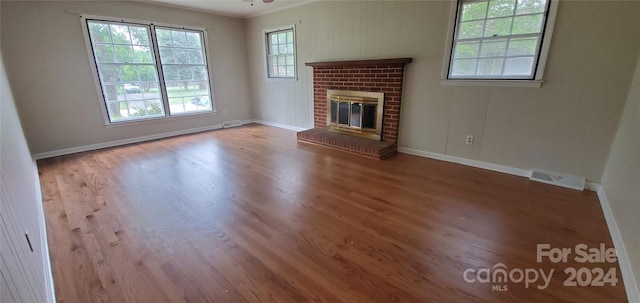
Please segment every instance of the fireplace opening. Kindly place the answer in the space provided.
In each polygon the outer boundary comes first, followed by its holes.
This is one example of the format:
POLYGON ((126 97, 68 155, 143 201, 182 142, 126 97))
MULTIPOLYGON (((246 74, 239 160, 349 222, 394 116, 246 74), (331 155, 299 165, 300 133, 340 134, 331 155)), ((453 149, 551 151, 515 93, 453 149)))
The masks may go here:
POLYGON ((328 106, 327 125, 329 130, 340 132, 376 140, 381 140, 383 110, 384 104, 384 93, 351 91, 327 90, 327 100, 328 106))

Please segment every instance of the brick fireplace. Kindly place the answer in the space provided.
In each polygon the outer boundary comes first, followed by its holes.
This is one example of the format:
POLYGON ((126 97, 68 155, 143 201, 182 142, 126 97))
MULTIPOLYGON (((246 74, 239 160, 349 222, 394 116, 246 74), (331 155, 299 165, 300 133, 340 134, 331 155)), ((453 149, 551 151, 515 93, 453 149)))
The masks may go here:
POLYGON ((378 159, 383 159, 394 154, 397 148, 401 100, 405 65, 411 62, 413 58, 397 58, 391 59, 320 62, 305 63, 313 68, 314 100, 314 129, 298 133, 298 140, 305 142, 319 144, 345 150, 378 159), (349 138, 349 135, 328 132, 328 114, 327 90, 333 90, 384 93, 384 107, 382 113, 382 123, 381 140, 377 141, 360 138, 349 138))

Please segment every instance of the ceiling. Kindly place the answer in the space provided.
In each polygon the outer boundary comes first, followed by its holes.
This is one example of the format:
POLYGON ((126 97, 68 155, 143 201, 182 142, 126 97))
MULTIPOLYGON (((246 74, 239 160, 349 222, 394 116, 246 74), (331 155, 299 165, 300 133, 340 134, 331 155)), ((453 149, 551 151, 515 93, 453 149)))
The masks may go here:
POLYGON ((230 0, 171 0, 145 0, 145 2, 150 2, 158 4, 195 10, 219 14, 243 18, 247 18, 304 4, 317 0, 275 0, 270 3, 265 3, 261 0, 230 0))

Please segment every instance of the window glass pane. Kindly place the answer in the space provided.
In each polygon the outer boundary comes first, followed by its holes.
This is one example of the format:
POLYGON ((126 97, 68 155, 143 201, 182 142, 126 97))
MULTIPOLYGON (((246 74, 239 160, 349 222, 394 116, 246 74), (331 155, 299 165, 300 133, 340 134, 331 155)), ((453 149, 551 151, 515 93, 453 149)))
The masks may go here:
POLYGON ((174 52, 173 48, 165 47, 160 47, 159 49, 161 61, 166 64, 173 64, 177 63, 174 54, 174 52))
POLYGON ((294 40, 293 39, 293 31, 288 31, 287 34, 287 42, 291 44, 293 44, 294 40))
POLYGON ((199 31, 156 28, 156 32, 159 40, 161 35, 166 35, 166 32, 170 32, 171 44, 165 39, 164 46, 160 47, 160 60, 162 65, 165 82, 169 99, 169 108, 171 114, 175 114, 188 113, 202 111, 211 111, 213 107, 212 100, 208 83, 208 73, 206 59, 204 56, 203 32, 199 31))
POLYGON ((111 43, 112 41, 111 39, 110 28, 108 24, 96 23, 89 23, 88 26, 90 31, 90 35, 93 43, 111 43))
POLYGON ((189 50, 187 50, 187 54, 189 61, 190 64, 204 64, 203 53, 201 50, 197 50, 191 49, 189 50))
POLYGON ((294 66, 286 66, 287 76, 290 77, 294 77, 295 73, 294 70, 294 66))
POLYGON ((506 49, 507 45, 507 40, 501 40, 491 40, 482 42, 482 47, 480 57, 491 57, 504 56, 505 54, 506 49))
POLYGON ((530 55, 535 55, 538 38, 514 38, 510 39, 509 46, 507 52, 507 56, 530 55))
POLYGON ((121 65, 120 68, 121 73, 122 77, 122 81, 129 82, 135 81, 139 81, 137 69, 137 65, 121 65))
POLYGON ((152 63, 153 61, 150 48, 145 46, 133 46, 134 56, 134 62, 139 63, 152 63))
POLYGON ((128 45, 114 45, 113 47, 116 55, 116 59, 115 61, 119 63, 131 63, 135 62, 134 58, 133 57, 133 50, 132 46, 128 45))
POLYGON ((138 100, 144 100, 144 96, 143 92, 142 87, 139 82, 131 82, 123 85, 127 101, 138 100))
POLYGON ((187 47, 192 48, 200 49, 202 48, 200 35, 196 33, 192 32, 187 32, 186 35, 186 41, 187 47))
POLYGON ((514 10, 515 6, 515 0, 494 0, 489 3, 488 16, 489 18, 509 16, 513 15, 514 10))
POLYGON ((461 42, 456 45, 455 50, 454 57, 459 59, 460 58, 474 58, 478 56, 480 43, 478 42, 461 42))
POLYGON ((502 75, 502 68, 504 60, 503 58, 494 58, 490 59, 482 59, 478 60, 478 75, 485 76, 498 75, 502 75))
POLYGON ((293 43, 289 43, 288 45, 287 43, 287 53, 289 54, 293 54, 294 52, 294 48, 293 43))
POLYGON ((278 34, 278 43, 281 44, 286 44, 286 33, 282 32, 278 34))
POLYGON ((105 99, 108 101, 117 101, 119 93, 122 94, 122 92, 118 90, 118 89, 117 85, 113 84, 104 84, 102 85, 104 96, 105 94, 105 99))
POLYGON ((128 26, 124 25, 117 25, 111 24, 111 34, 113 42, 113 43, 120 44, 131 44, 131 40, 128 28, 128 26))
POLYGON ((531 74, 534 62, 533 57, 519 57, 517 58, 508 58, 505 60, 504 75, 523 76, 527 76, 531 74))
POLYGON ((453 63, 451 70, 451 74, 454 76, 464 76, 475 75, 476 66, 477 64, 477 60, 475 59, 463 59, 459 60, 454 60, 453 63))
POLYGON ((506 36, 510 34, 511 29, 511 25, 513 18, 509 17, 510 18, 503 18, 486 20, 486 24, 484 34, 485 37, 500 36, 506 36))
POLYGON ((485 21, 481 20, 479 21, 462 22, 460 26, 459 34, 458 38, 461 39, 474 38, 481 37, 483 33, 483 29, 485 21))
POLYGON ((464 3, 462 9, 462 16, 461 20, 464 21, 482 19, 486 17, 487 6, 487 2, 475 2, 471 3, 464 3))
POLYGON ((518 0, 518 3, 516 13, 518 15, 527 14, 540 13, 544 12, 546 4, 546 0, 518 0))
POLYGON ((157 99, 153 99, 155 100, 148 100, 146 103, 146 114, 152 116, 163 116, 164 114, 164 109, 161 100, 157 99))
MULTIPOLYGON (((191 68, 187 66, 179 66, 178 69, 180 80, 191 80, 193 79, 191 71, 191 68)), ((185 85, 185 89, 187 89, 188 91, 188 89, 185 85)))
POLYGON ((145 45, 145 46, 149 45, 148 32, 147 34, 146 28, 142 27, 137 27, 131 26, 129 27, 132 40, 132 44, 137 45, 145 45))
POLYGON ((172 46, 172 39, 171 32, 170 30, 162 29, 156 29, 156 36, 158 43, 159 47, 168 46, 172 46))
POLYGON ((140 79, 140 81, 151 82, 156 82, 155 84, 157 85, 157 75, 155 71, 155 66, 153 65, 138 65, 138 72, 140 79))
POLYGON ((182 64, 189 64, 189 61, 188 50, 179 48, 176 48, 173 50, 174 52, 175 63, 182 64))
POLYGON ((293 55, 289 55, 287 56, 286 57, 286 64, 289 65, 294 65, 294 57, 293 55))
POLYGON ((202 66, 194 66, 190 68, 193 76, 193 80, 204 81, 206 81, 208 77, 207 76, 207 69, 202 66))
POLYGON ((184 31, 177 31, 173 30, 172 32, 171 30, 172 36, 173 46, 182 47, 186 47, 186 36, 184 31))
POLYGON ((157 99, 158 102, 161 97, 159 86, 157 82, 141 82, 140 85, 145 100, 153 99, 157 99))
POLYGON ((117 65, 109 64, 99 64, 98 67, 99 72, 101 81, 104 83, 113 83, 117 82, 120 77, 119 76, 119 70, 117 65))
POLYGON ((179 77, 178 68, 177 66, 165 65, 164 67, 163 65, 163 70, 164 78, 166 82, 175 81, 180 79, 179 77))
POLYGON ((95 55, 95 59, 100 63, 111 63, 115 62, 115 58, 113 49, 113 45, 97 44, 93 46, 93 50, 95 55))
POLYGON ((542 14, 533 15, 521 16, 515 18, 513 26, 513 34, 519 34, 538 33, 541 31, 543 16, 542 14))

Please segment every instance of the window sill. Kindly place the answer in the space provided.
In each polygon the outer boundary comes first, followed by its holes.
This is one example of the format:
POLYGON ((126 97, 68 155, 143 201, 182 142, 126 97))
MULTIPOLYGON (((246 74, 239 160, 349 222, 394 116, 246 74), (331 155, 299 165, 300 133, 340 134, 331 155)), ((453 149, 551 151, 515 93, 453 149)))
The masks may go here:
POLYGON ((542 80, 464 80, 442 79, 440 82, 441 85, 446 86, 478 86, 501 87, 515 87, 536 88, 540 88, 543 82, 542 80))
POLYGON ((108 128, 115 127, 130 126, 151 123, 165 121, 169 121, 177 119, 185 118, 189 117, 193 118, 193 116, 197 116, 216 115, 217 111, 213 110, 211 111, 201 112, 197 112, 181 114, 170 116, 163 116, 145 119, 124 121, 112 122, 106 122, 104 126, 108 128))
POLYGON ((298 81, 298 78, 296 77, 266 77, 267 81, 281 81, 285 82, 289 81, 296 82, 298 81))

